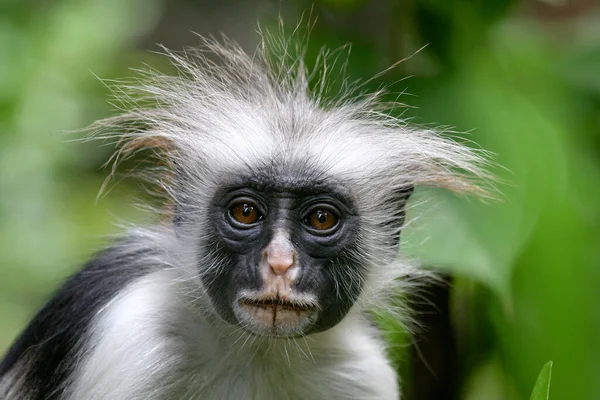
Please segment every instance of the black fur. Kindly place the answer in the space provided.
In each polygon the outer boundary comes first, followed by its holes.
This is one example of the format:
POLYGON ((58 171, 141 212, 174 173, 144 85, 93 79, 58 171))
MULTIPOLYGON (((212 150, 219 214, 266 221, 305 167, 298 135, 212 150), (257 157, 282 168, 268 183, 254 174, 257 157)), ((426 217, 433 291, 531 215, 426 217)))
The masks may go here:
POLYGON ((131 245, 125 240, 103 251, 80 271, 70 278, 63 286, 45 305, 33 319, 11 347, 0 364, 0 378, 14 367, 20 359, 27 359, 27 368, 23 371, 18 371, 18 377, 26 382, 27 400, 54 400, 60 398, 73 367, 73 358, 83 340, 93 318, 99 309, 124 287, 134 279, 149 272, 151 268, 148 264, 140 264, 140 260, 150 250, 131 245))

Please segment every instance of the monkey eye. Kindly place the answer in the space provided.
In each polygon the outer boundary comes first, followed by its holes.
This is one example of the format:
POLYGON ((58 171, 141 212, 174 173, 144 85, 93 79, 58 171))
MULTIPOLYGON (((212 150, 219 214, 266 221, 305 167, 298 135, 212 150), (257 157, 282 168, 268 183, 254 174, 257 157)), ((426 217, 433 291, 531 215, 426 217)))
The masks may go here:
POLYGON ((325 231, 329 230, 333 228, 337 225, 338 221, 338 217, 331 211, 327 209, 323 208, 317 208, 308 215, 305 220, 305 224, 309 226, 309 227, 318 231, 325 231))
POLYGON ((248 202, 240 202, 232 206, 229 211, 231 217, 237 222, 243 225, 251 225, 263 220, 263 215, 259 211, 256 205, 252 203, 248 202))

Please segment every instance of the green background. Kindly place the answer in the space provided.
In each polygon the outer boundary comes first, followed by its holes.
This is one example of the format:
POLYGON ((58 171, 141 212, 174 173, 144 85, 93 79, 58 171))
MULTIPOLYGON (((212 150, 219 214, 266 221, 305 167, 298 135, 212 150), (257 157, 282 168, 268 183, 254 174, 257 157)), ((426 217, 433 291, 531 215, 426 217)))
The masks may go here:
MULTIPOLYGON (((346 74, 366 80, 404 57, 413 56, 368 85, 372 89, 389 85, 390 97, 408 105, 399 111, 418 125, 438 126, 493 153, 501 200, 485 203, 431 190, 416 195, 433 199, 410 208, 411 216, 420 215, 403 237, 405 251, 420 257, 426 265, 453 276, 450 294, 450 319, 456 353, 453 391, 447 398, 474 399, 528 399, 540 369, 548 360, 553 360, 551 399, 600 399, 600 312, 597 291, 600 284, 600 6, 595 1, 425 0, 392 1, 338 0, 303 1, 81 0, 31 1, 4 0, 0 2, 0 353, 7 349, 12 340, 61 281, 127 224, 153 220, 139 205, 149 201, 140 185, 125 176, 112 182, 108 194, 96 197, 109 170, 102 167, 112 151, 110 144, 74 141, 82 135, 70 131, 117 112, 110 102, 109 79, 136 75, 129 67, 142 68, 147 64, 169 72, 168 61, 156 54, 158 42, 175 49, 198 42, 193 32, 218 35, 221 31, 251 51, 258 41, 257 20, 265 28, 274 27, 279 14, 289 29, 301 19, 316 21, 310 36, 308 59, 313 59, 321 46, 336 47, 352 42, 346 74)), ((388 321, 394 359, 405 360, 407 339, 388 321)), ((405 374, 406 399, 417 397, 408 361, 398 361, 405 374)))

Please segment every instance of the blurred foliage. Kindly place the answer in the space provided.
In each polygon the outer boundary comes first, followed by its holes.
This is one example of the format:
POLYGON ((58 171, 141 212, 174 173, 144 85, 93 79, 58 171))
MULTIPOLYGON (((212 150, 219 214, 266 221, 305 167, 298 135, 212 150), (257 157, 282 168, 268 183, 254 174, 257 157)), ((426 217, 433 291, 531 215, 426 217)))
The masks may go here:
POLYGON ((105 77, 127 74, 125 67, 131 58, 119 59, 132 52, 135 38, 151 26, 158 13, 158 2, 106 0, 75 1, 29 2, 5 1, 0 4, 0 240, 1 244, 0 259, 0 348, 5 349, 43 300, 89 253, 98 243, 98 238, 114 231, 114 214, 128 214, 127 220, 136 215, 123 196, 132 190, 121 186, 121 192, 95 204, 95 196, 106 174, 97 170, 108 154, 88 145, 69 143, 77 135, 66 135, 67 130, 79 128, 109 111, 105 104, 107 92, 89 71, 105 77))
MULTIPOLYGON (((402 58, 413 57, 367 85, 372 89, 389 86, 391 98, 410 104, 395 111, 417 124, 439 126, 457 139, 494 153, 492 170, 497 177, 501 200, 484 203, 428 189, 416 194, 410 214, 419 216, 403 235, 404 250, 434 268, 452 274, 452 319, 458 350, 459 399, 528 399, 541 364, 554 360, 551 399, 600 399, 600 315, 595 292, 600 282, 600 8, 593 1, 551 2, 504 0, 415 0, 379 2, 362 0, 316 0, 310 13, 318 19, 310 35, 307 58, 314 61, 321 46, 336 47, 353 43, 345 72, 352 78, 368 79, 402 58)), ((4 350, 48 294, 94 249, 102 246, 102 237, 117 231, 114 220, 140 221, 145 215, 131 205, 131 198, 144 196, 137 185, 117 184, 111 195, 94 201, 106 173, 100 167, 110 153, 110 147, 68 142, 62 132, 84 126, 108 113, 107 91, 89 71, 104 78, 132 75, 125 67, 157 62, 141 42, 158 30, 175 29, 165 0, 60 0, 49 2, 4 0, 0 5, 0 350, 4 350)), ((394 360, 400 360, 407 338, 397 327, 389 326, 394 360)), ((299 0, 283 12, 291 26, 312 3, 299 0)), ((224 2, 234 20, 246 17, 235 13, 235 2, 224 2)), ((550 373, 549 365, 540 373, 541 386, 550 373)), ((403 383, 410 393, 410 370, 403 383)))

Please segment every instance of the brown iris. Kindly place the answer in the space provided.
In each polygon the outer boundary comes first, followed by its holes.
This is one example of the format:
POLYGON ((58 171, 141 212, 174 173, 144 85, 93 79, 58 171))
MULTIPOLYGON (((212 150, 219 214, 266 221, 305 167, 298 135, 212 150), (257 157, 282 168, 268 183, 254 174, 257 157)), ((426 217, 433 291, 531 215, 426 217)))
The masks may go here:
POLYGON ((230 213, 233 218, 238 222, 242 224, 249 225, 253 224, 261 220, 261 215, 258 210, 256 206, 250 203, 244 202, 246 203, 239 203, 235 205, 230 209, 230 213))
POLYGON ((338 219, 336 215, 329 211, 325 209, 317 209, 308 216, 307 221, 310 227, 316 230, 327 230, 333 228, 337 223, 338 219))

